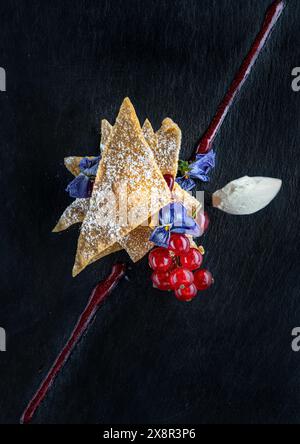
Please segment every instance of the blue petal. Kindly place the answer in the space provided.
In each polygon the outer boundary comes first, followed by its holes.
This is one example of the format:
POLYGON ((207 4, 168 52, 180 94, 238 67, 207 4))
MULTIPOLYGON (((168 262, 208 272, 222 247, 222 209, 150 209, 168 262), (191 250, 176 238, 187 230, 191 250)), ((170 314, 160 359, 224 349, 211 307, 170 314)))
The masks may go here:
POLYGON ((183 204, 178 202, 175 202, 170 205, 173 212, 173 222, 172 227, 181 227, 185 225, 185 220, 188 216, 187 215, 187 211, 183 204))
POLYGON ((172 225, 174 224, 178 226, 181 226, 183 222, 184 218, 187 213, 185 208, 184 207, 181 203, 176 202, 174 203, 169 204, 161 209, 159 213, 159 225, 162 226, 172 225))
POLYGON ((85 175, 81 173, 73 180, 69 183, 66 189, 70 196, 74 198, 85 198, 90 197, 90 179, 85 175))
POLYGON ((83 173, 87 176, 94 176, 94 178, 97 174, 98 166, 98 164, 97 164, 92 167, 84 170, 83 173))
POLYGON ((186 209, 182 204, 177 202, 173 204, 174 214, 174 221, 171 230, 173 232, 189 234, 195 237, 199 237, 201 235, 201 231, 199 226, 193 218, 189 216, 186 209))
POLYGON ((211 168, 213 168, 215 167, 215 163, 216 153, 213 151, 215 150, 212 150, 205 154, 197 154, 196 157, 196 161, 202 160, 201 161, 204 163, 209 164, 211 168))
POLYGON ((162 226, 172 225, 174 220, 174 210, 173 212, 171 205, 173 204, 168 204, 168 205, 162 208, 159 212, 159 225, 162 226))
POLYGON ((180 185, 183 190, 187 191, 191 191, 196 185, 195 181, 191 178, 187 178, 184 176, 176 179, 176 182, 180 185))
POLYGON ((185 234, 190 235, 194 237, 200 237, 201 235, 201 230, 199 226, 195 220, 189 216, 186 216, 185 220, 185 224, 180 227, 175 227, 174 225, 171 229, 172 232, 185 234))
POLYGON ((170 232, 188 234, 195 237, 199 237, 201 234, 201 230, 199 226, 195 220, 187 214, 186 208, 180 202, 176 202, 168 205, 163 208, 160 212, 160 226, 155 229, 149 239, 157 245, 164 247, 168 247, 170 238, 170 232), (166 230, 166 226, 170 226, 170 230, 166 230))
POLYGON ((85 157, 80 161, 79 166, 81 172, 89 176, 96 176, 99 163, 100 159, 100 156, 91 158, 85 157))
POLYGON ((162 226, 155 228, 150 237, 149 240, 158 246, 167 248, 169 246, 170 238, 170 234, 171 236, 170 230, 166 230, 165 227, 160 227, 162 226))
POLYGON ((204 181, 208 181, 208 175, 210 172, 215 166, 215 156, 216 156, 213 150, 212 149, 209 153, 201 155, 201 154, 196 156, 196 161, 191 164, 190 167, 189 174, 190 176, 204 181))
POLYGON ((210 179, 208 175, 199 175, 198 178, 200 181, 205 182, 209 182, 210 179))

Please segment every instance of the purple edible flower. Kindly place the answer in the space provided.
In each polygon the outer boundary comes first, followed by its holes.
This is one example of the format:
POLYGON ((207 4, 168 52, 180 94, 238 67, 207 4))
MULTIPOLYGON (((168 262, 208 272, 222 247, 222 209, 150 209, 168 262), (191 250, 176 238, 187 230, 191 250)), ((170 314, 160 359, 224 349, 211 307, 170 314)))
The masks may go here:
POLYGON ((81 160, 79 164, 80 172, 88 176, 96 176, 99 163, 100 159, 100 156, 91 158, 85 157, 81 160))
POLYGON ((65 190, 69 193, 70 197, 77 198, 85 198, 90 197, 90 178, 81 172, 77 177, 70 182, 65 190))
POLYGON ((199 237, 201 235, 201 231, 199 226, 195 220, 192 217, 188 216, 186 208, 180 203, 172 203, 160 210, 159 215, 159 226, 155 228, 150 237, 150 241, 159 246, 167 248, 169 245, 171 233, 178 233, 187 234, 195 237, 199 237))
POLYGON ((66 189, 70 196, 74 198, 88 198, 91 196, 92 186, 92 181, 96 176, 99 163, 100 159, 100 156, 96 157, 90 158, 85 157, 79 162, 80 174, 71 181, 68 185, 66 189))
POLYGON ((194 179, 198 179, 204 182, 209 182, 209 174, 211 170, 215 167, 215 152, 212 150, 206 154, 198 154, 195 161, 193 163, 189 164, 187 169, 185 172, 184 176, 177 178, 176 181, 184 190, 189 191, 193 189, 197 185, 194 179))

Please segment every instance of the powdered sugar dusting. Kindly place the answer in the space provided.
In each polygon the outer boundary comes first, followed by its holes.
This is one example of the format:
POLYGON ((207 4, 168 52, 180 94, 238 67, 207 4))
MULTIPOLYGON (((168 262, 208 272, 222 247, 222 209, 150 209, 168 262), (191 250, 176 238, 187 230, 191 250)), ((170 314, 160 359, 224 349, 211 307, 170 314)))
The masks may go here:
POLYGON ((125 99, 122 105, 109 142, 105 149, 99 167, 90 203, 90 207, 83 223, 79 240, 74 272, 78 272, 90 262, 94 256, 114 243, 120 241, 133 230, 145 221, 145 207, 147 207, 147 217, 169 203, 171 198, 169 189, 154 159, 153 153, 147 144, 143 135, 133 107, 129 99, 125 99), (127 192, 127 199, 129 212, 134 210, 134 219, 129 220, 124 225, 119 222, 119 217, 115 217, 114 211, 118 211, 122 198, 120 187, 121 183, 126 184, 127 192), (116 205, 110 205, 113 194, 117 200, 116 205), (153 205, 152 198, 153 193, 159 196, 153 205))
POLYGON ((68 228, 74 224, 83 222, 84 219, 89 207, 89 199, 87 198, 85 199, 77 199, 70 204, 66 209, 60 218, 56 226, 52 231, 57 232, 62 231, 68 228))
POLYGON ((156 134, 157 136, 158 142, 156 151, 154 151, 155 158, 158 165, 163 175, 170 174, 176 177, 177 173, 179 154, 180 149, 181 145, 181 130, 171 119, 167 118, 162 122, 162 125, 156 134))

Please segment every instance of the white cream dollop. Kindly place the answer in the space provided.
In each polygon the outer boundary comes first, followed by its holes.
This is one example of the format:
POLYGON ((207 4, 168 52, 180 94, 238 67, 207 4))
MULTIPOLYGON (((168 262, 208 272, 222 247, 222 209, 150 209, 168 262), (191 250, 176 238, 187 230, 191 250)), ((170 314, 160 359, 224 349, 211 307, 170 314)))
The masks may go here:
POLYGON ((235 215, 245 215, 252 214, 266 207, 275 197, 279 191, 282 185, 282 181, 280 179, 264 177, 251 177, 245 176, 229 183, 223 188, 213 193, 213 206, 227 213, 235 215))

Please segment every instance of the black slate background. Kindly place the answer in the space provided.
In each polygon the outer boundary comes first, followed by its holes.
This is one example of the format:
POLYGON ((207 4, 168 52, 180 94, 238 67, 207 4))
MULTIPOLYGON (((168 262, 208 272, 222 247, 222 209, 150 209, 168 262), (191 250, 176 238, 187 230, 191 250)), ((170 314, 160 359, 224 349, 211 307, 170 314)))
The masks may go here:
MULTIPOLYGON (((97 153, 100 119, 104 117, 113 122, 122 99, 127 95, 131 98, 142 122, 147 115, 157 129, 165 115, 173 118, 183 130, 182 158, 189 158, 200 136, 206 128, 261 24, 269 0, 160 0, 42 1, 2 0, 0 4, 0 63, 7 71, 7 92, 0 94, 1 211, 0 215, 1 245, 0 326, 5 327, 8 335, 7 353, 0 353, 0 423, 17 423, 24 408, 68 336, 94 285, 106 275, 116 260, 128 260, 125 253, 115 254, 89 267, 76 279, 70 277, 79 227, 59 235, 50 233, 59 216, 70 201, 64 189, 71 177, 63 165, 63 156, 97 153)), ((268 208, 252 216, 239 218, 211 211, 211 228, 202 242, 207 251, 205 263, 215 276, 215 287, 192 303, 184 304, 151 288, 146 258, 132 268, 131 282, 123 281, 110 297, 74 353, 35 417, 36 423, 300 423, 300 355, 291 351, 291 329, 300 325, 299 222, 300 95, 291 90, 291 70, 300 63, 300 1, 290 0, 281 19, 215 143, 219 159, 209 190, 223 187, 228 181, 247 174, 282 178, 284 185, 280 195, 268 208)))

